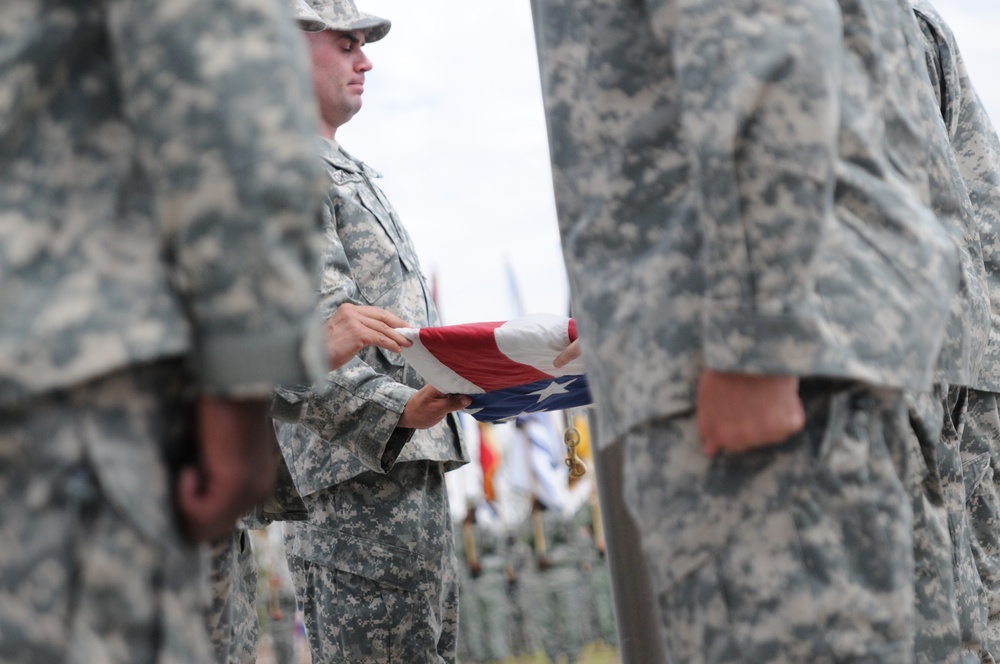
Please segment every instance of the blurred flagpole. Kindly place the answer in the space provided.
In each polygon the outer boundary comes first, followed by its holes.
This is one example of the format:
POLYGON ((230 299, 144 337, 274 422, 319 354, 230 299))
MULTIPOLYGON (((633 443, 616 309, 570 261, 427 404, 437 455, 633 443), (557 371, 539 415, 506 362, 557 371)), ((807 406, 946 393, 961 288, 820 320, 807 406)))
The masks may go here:
POLYGON ((504 261, 508 284, 509 294, 513 311, 513 318, 524 316, 525 312, 518 282, 509 257, 505 257, 504 261))

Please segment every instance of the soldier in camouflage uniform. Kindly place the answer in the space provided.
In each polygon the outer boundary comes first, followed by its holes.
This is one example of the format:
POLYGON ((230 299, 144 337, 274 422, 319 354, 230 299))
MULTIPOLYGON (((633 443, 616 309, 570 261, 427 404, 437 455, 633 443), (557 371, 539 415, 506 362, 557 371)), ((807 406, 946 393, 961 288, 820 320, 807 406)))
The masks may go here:
POLYGON ((508 584, 506 590, 508 610, 507 640, 510 646, 511 653, 513 657, 533 656, 539 648, 537 630, 530 620, 527 593, 527 588, 532 582, 532 575, 536 573, 536 566, 527 535, 520 537, 516 529, 510 529, 506 538, 506 556, 508 563, 508 584))
MULTIPOLYGON (((206 611, 206 619, 217 664, 245 664, 256 660, 258 645, 257 577, 258 573, 247 528, 266 528, 275 518, 297 520, 305 518, 305 509, 292 484, 286 465, 282 462, 279 468, 278 488, 275 496, 265 505, 242 519, 232 534, 213 543, 209 579, 211 599, 206 611)), ((347 305, 339 308, 326 324, 325 337, 327 356, 330 370, 340 367, 366 345, 376 345, 392 352, 400 352, 400 345, 411 345, 408 340, 393 329, 407 325, 404 321, 379 307, 347 305)), ((293 5, 294 16, 299 23, 319 29, 322 20, 304 1, 293 5)), ((294 594, 289 581, 282 598, 294 602, 294 594)))
POLYGON ((258 574, 249 530, 241 523, 232 534, 213 543, 211 549, 211 567, 209 572, 210 602, 206 612, 206 620, 216 664, 251 664, 256 661, 258 644, 259 620, 256 606, 258 574))
POLYGON ((461 661, 482 662, 499 662, 510 656, 507 634, 509 615, 509 605, 507 599, 508 569, 505 538, 498 528, 479 522, 476 516, 476 505, 470 505, 460 530, 461 544, 456 543, 456 547, 460 547, 463 558, 459 559, 461 583, 461 613, 460 626, 469 655, 461 661))
MULTIPOLYGON (((307 516, 307 511, 291 480, 287 466, 282 459, 279 464, 276 494, 251 514, 244 516, 230 535, 214 542, 211 549, 211 567, 209 572, 210 602, 206 609, 206 620, 217 664, 244 664, 255 661, 258 647, 257 577, 258 569, 248 529, 264 529, 278 520, 304 520, 307 516)), ((393 329, 405 326, 405 322, 380 307, 347 305, 339 308, 327 322, 325 333, 326 348, 330 369, 338 368, 365 346, 371 344, 395 353, 412 343, 393 329)), ((290 577, 280 588, 282 602, 290 599, 294 613, 294 592, 290 577)), ((282 567, 287 568, 283 552, 279 559, 282 567)))
MULTIPOLYGON (((905 118, 893 105, 886 116, 890 126, 903 121, 919 122, 927 139, 927 150, 902 170, 915 194, 933 211, 952 236, 959 250, 963 277, 959 291, 953 299, 945 340, 934 371, 935 390, 931 393, 908 394, 914 431, 923 448, 934 453, 925 457, 937 460, 914 503, 917 610, 916 660, 930 664, 955 659, 954 630, 944 625, 959 625, 961 660, 971 662, 992 661, 984 634, 985 614, 971 544, 965 505, 966 492, 960 440, 967 421, 966 412, 971 387, 984 385, 984 363, 990 331, 990 301, 978 224, 947 137, 921 54, 920 34, 907 0, 870 0, 873 30, 886 54, 898 54, 897 69, 912 72, 913 93, 920 114, 905 118), (937 518, 946 526, 948 548, 943 548, 930 525, 937 518), (940 572, 953 566, 953 584, 940 572)), ((849 49, 857 44, 848 36, 849 49)))
POLYGON ((210 658, 200 607, 204 579, 192 541, 217 538, 271 489, 277 453, 265 417, 275 382, 300 382, 321 373, 319 327, 314 322, 320 172, 309 139, 316 125, 301 39, 274 0, 78 2, 74 0, 7 0, 0 5, 0 276, 0 635, 0 660, 15 663, 203 663, 210 658))
POLYGON ((986 352, 978 375, 967 395, 967 417, 961 439, 965 500, 973 555, 977 572, 974 578, 957 578, 958 590, 966 605, 976 606, 977 594, 982 593, 980 608, 986 625, 982 661, 995 661, 1000 643, 1000 543, 998 532, 999 509, 996 481, 1000 474, 1000 418, 997 401, 1000 385, 1000 258, 996 254, 995 240, 1000 234, 1000 141, 973 86, 952 32, 931 4, 925 0, 912 0, 911 6, 918 23, 933 96, 931 104, 940 115, 954 154, 954 162, 983 238, 982 253, 991 300, 992 323, 986 352))
POLYGON ((584 574, 584 566, 590 563, 590 547, 585 529, 570 516, 553 509, 545 509, 537 500, 533 506, 530 542, 535 555, 536 573, 527 578, 526 587, 528 618, 538 632, 542 647, 551 662, 559 662, 562 655, 568 664, 574 664, 581 654, 589 628, 590 616, 588 603, 589 583, 584 574))
POLYGON ((257 609, 263 616, 262 627, 266 624, 266 631, 270 635, 271 653, 275 664, 294 664, 296 660, 295 636, 297 607, 294 588, 285 553, 284 538, 284 523, 275 521, 266 528, 252 530, 255 560, 261 572, 258 578, 257 609))
MULTIPOLYGON (((451 662, 456 657, 457 583, 450 516, 444 473, 467 462, 468 458, 454 411, 469 405, 467 397, 447 396, 428 386, 398 353, 368 348, 313 388, 280 390, 274 409, 299 424, 278 426, 278 437, 294 483, 309 510, 309 521, 289 523, 288 555, 298 597, 305 615, 313 662, 451 662)), ((409 236, 383 193, 372 183, 377 173, 347 153, 335 141, 336 130, 360 109, 364 75, 372 66, 361 47, 386 35, 389 21, 358 12, 351 0, 313 0, 309 4, 322 20, 318 24, 301 22, 307 33, 321 118, 320 150, 330 187, 324 211, 328 242, 323 259, 320 314, 326 318, 347 304, 379 305, 415 326, 436 325, 439 320, 409 236)))
MULTIPOLYGON (((930 149, 914 170, 914 188, 949 229, 959 249, 963 267, 963 285, 952 305, 952 316, 934 379, 939 384, 935 392, 943 397, 935 402, 926 395, 912 395, 911 418, 918 436, 937 428, 942 430, 935 449, 939 489, 931 488, 927 497, 936 495, 944 506, 952 552, 941 564, 951 563, 954 569, 954 613, 960 628, 960 657, 963 662, 993 662, 996 645, 987 631, 987 610, 984 587, 976 564, 975 534, 970 528, 974 511, 967 510, 968 497, 978 492, 986 461, 984 444, 998 422, 995 391, 1000 389, 1000 347, 990 342, 998 333, 990 297, 988 257, 979 234, 988 240, 996 235, 994 225, 980 223, 980 214, 965 183, 956 152, 952 149, 949 130, 941 118, 942 99, 936 47, 932 48, 914 18, 910 2, 899 1, 892 7, 899 16, 915 72, 914 79, 930 149), (956 339, 965 339, 965 352, 956 339)), ((917 661, 930 663, 944 661, 949 650, 939 627, 945 604, 939 600, 935 610, 928 589, 918 564, 918 609, 930 610, 918 615, 917 661)))
MULTIPOLYGON (((913 530, 920 480, 930 473, 909 423, 903 390, 928 390, 960 272, 954 243, 914 189, 911 166, 929 152, 904 34, 894 7, 858 0, 711 0, 695 3, 676 0, 537 0, 534 8, 561 232, 603 443, 623 442, 626 456, 625 492, 657 588, 667 650, 679 662, 757 662, 852 661, 913 662, 916 636, 914 544, 925 538, 934 545, 919 554, 935 559, 947 545, 947 533, 913 530)), ((955 656, 958 628, 944 615, 937 626, 955 656)), ((951 570, 934 571, 946 600, 951 570)))

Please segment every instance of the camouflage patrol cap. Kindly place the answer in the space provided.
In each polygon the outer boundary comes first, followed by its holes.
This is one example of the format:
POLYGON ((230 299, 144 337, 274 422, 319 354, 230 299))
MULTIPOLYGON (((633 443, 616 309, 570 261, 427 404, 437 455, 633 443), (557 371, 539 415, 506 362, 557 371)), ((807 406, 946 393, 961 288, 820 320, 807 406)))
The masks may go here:
POLYGON ((369 43, 377 41, 387 34, 391 26, 389 20, 358 11, 353 0, 294 0, 293 15, 303 30, 314 32, 325 30, 352 31, 359 30, 365 33, 365 41, 369 43))

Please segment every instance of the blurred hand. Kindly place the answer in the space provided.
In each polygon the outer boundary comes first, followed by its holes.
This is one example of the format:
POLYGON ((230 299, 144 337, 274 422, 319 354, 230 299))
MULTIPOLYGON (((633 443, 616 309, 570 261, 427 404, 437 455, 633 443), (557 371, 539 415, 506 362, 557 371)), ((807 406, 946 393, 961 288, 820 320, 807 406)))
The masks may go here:
POLYGON ((557 356, 553 362, 553 366, 558 369, 560 369, 581 356, 582 349, 579 338, 572 342, 557 356))
POLYGON ((183 530, 190 540, 197 541, 214 540, 227 534, 241 516, 270 497, 274 488, 280 453, 268 415, 269 401, 264 399, 242 400, 203 396, 197 402, 197 433, 200 457, 198 466, 186 466, 179 471, 175 486, 175 501, 183 530))
POLYGON ((468 407, 471 403, 471 399, 464 395, 446 395, 430 385, 426 385, 412 396, 406 404, 403 412, 398 423, 398 427, 418 429, 425 429, 434 426, 446 417, 448 413, 468 407))
POLYGON ((330 369, 337 369, 351 359, 363 348, 370 345, 377 346, 393 352, 400 352, 402 348, 412 346, 411 342, 393 329, 411 326, 395 315, 381 308, 370 306, 360 306, 349 303, 345 303, 340 305, 326 324, 326 343, 330 369))
POLYGON ((798 395, 799 379, 795 376, 773 376, 721 373, 706 369, 702 371, 697 390, 697 425, 703 441, 703 449, 710 457, 722 452, 740 452, 782 443, 791 435, 801 430, 805 424, 805 411, 798 395))

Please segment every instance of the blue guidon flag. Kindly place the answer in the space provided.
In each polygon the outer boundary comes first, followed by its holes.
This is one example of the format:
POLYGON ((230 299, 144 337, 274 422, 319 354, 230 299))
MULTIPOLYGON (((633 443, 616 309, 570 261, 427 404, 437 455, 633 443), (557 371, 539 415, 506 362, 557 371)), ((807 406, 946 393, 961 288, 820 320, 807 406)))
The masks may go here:
POLYGON ((421 328, 406 328, 397 330, 413 342, 413 346, 403 349, 403 356, 428 383, 445 393, 470 395, 473 403, 465 410, 480 422, 497 422, 532 412, 553 411, 591 404, 591 398, 585 375, 582 357, 557 370, 551 363, 577 336, 575 321, 567 317, 548 314, 533 314, 504 322, 488 322, 421 328))

